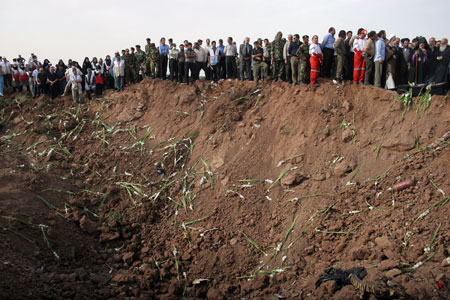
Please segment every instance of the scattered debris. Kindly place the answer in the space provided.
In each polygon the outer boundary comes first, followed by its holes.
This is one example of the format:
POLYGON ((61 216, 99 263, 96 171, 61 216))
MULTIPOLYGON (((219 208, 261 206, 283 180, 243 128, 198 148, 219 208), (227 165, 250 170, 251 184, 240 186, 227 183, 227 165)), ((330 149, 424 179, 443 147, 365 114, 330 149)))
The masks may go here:
POLYGON ((393 191, 400 191, 405 189, 416 184, 416 181, 414 177, 410 178, 412 179, 408 179, 403 181, 399 183, 394 185, 393 187, 393 191))
POLYGON ((352 274, 362 280, 367 274, 367 270, 363 267, 357 267, 345 270, 333 268, 331 267, 326 269, 315 284, 316 288, 317 288, 323 283, 331 280, 335 281, 340 286, 351 284, 349 276, 352 274))

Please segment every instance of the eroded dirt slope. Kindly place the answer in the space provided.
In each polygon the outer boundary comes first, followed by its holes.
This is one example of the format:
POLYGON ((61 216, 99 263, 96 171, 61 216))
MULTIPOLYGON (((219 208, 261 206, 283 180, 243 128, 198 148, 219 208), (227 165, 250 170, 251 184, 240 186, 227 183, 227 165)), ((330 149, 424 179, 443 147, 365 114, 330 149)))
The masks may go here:
POLYGON ((226 81, 216 84, 202 82, 195 86, 185 86, 157 80, 146 80, 122 93, 108 93, 105 98, 80 105, 72 105, 69 98, 53 102, 43 99, 32 100, 20 95, 2 102, 1 161, 1 212, 3 265, 0 292, 7 298, 45 298, 76 297, 80 298, 231 299, 269 299, 275 298, 308 299, 357 299, 360 292, 352 285, 341 287, 331 280, 316 288, 316 281, 326 268, 366 267, 368 274, 364 280, 375 287, 402 291, 404 297, 445 299, 449 296, 448 281, 450 181, 447 175, 449 160, 450 103, 443 97, 433 96, 429 110, 416 112, 416 106, 403 116, 395 93, 363 86, 323 84, 315 90, 275 82, 256 89, 251 82, 226 81), (392 185, 414 176, 416 185, 398 192, 392 192, 392 185))

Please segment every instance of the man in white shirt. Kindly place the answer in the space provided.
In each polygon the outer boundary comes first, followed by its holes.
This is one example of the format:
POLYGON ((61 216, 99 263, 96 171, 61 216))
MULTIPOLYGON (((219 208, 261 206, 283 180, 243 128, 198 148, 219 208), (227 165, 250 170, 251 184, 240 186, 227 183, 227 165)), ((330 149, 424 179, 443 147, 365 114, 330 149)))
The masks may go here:
MULTIPOLYGON (((206 66, 209 63, 208 58, 211 48, 212 50, 211 42, 209 38, 208 37, 205 41, 206 43, 205 47, 205 51, 207 55, 207 58, 205 62, 206 66)), ((205 73, 207 81, 208 80, 212 80, 213 74, 212 70, 208 67, 207 66, 205 73)))
POLYGON ((124 61, 120 58, 120 55, 116 54, 116 60, 114 61, 114 65, 115 81, 117 88, 118 91, 123 91, 123 87, 125 71, 125 65, 124 61))
POLYGON ((199 39, 195 48, 194 46, 194 50, 196 53, 196 71, 197 69, 196 75, 196 79, 199 79, 199 74, 201 70, 203 70, 205 74, 206 79, 209 80, 210 76, 209 71, 207 67, 207 63, 209 51, 206 49, 202 47, 203 40, 199 39))
POLYGON ((67 83, 66 84, 64 91, 63 96, 66 96, 68 93, 72 85, 71 80, 73 74, 73 70, 77 70, 77 74, 80 75, 81 78, 83 75, 82 71, 74 66, 66 69, 65 75, 67 83))
POLYGON ((31 53, 31 55, 28 60, 28 64, 29 63, 33 62, 35 55, 34 53, 31 53))
POLYGON ((205 47, 206 51, 210 52, 208 51, 212 48, 210 39, 208 37, 205 41, 206 43, 205 47))
POLYGON ((224 51, 226 68, 227 78, 230 79, 235 79, 237 75, 236 56, 237 58, 237 48, 235 43, 233 43, 233 38, 229 36, 227 40, 228 44, 227 46, 226 46, 224 51))
POLYGON ((76 103, 81 103, 83 102, 82 95, 82 88, 81 84, 82 82, 82 78, 78 73, 78 72, 77 68, 73 68, 72 73, 70 76, 70 80, 72 89, 72 94, 73 102, 76 103))
POLYGON ((12 80, 11 69, 11 65, 9 61, 8 61, 6 57, 3 57, 3 60, 1 65, 3 73, 4 83, 4 87, 12 87, 12 80))
POLYGON ((288 39, 285 44, 283 50, 283 57, 285 65, 285 69, 286 81, 289 81, 287 82, 292 83, 292 73, 290 60, 290 56, 288 52, 289 47, 293 40, 293 36, 294 35, 290 34, 288 35, 288 39))

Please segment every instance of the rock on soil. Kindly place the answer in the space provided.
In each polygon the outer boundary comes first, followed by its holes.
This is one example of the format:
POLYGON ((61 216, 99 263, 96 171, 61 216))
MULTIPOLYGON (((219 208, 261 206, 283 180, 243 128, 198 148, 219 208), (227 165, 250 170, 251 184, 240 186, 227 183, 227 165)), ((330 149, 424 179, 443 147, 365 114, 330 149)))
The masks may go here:
POLYGON ((85 216, 83 216, 80 221, 80 228, 84 231, 91 234, 94 233, 98 232, 97 231, 98 224, 95 222, 89 219, 85 216))
POLYGON ((342 177, 354 170, 356 166, 356 164, 354 161, 347 159, 345 159, 341 161, 336 163, 333 170, 335 175, 338 177, 342 177))
POLYGON ((304 180, 307 178, 302 174, 298 172, 294 172, 286 175, 281 179, 281 184, 287 186, 294 186, 299 184, 304 180))
POLYGON ((403 273, 402 272, 402 271, 396 268, 395 268, 391 270, 390 270, 384 274, 388 278, 393 278, 403 273))

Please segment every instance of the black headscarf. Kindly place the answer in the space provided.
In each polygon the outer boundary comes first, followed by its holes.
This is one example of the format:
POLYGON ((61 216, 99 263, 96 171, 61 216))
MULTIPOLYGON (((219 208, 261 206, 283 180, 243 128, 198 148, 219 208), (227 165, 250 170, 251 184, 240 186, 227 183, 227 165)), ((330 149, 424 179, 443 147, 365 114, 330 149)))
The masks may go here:
POLYGON ((86 57, 83 63, 82 70, 83 74, 87 74, 87 69, 90 68, 92 69, 92 65, 91 62, 90 62, 88 57, 86 57))

